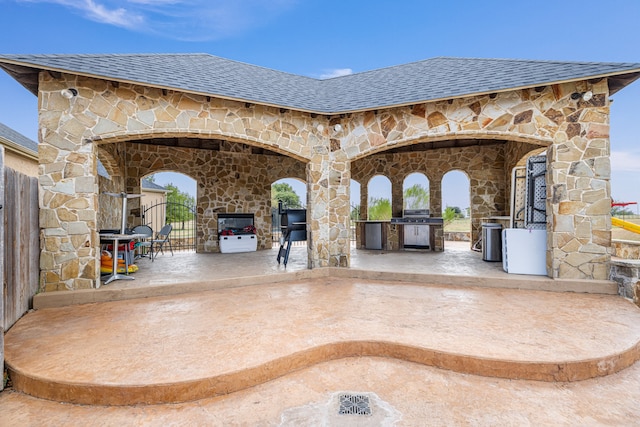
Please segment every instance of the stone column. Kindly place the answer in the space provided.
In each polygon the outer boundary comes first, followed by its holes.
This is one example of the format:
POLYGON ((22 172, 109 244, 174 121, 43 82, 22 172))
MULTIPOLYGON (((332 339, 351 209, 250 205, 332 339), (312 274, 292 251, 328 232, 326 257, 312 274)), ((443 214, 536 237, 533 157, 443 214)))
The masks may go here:
POLYGON ((441 186, 442 180, 442 176, 438 176, 432 178, 429 182, 429 201, 430 217, 441 217, 443 209, 442 204, 442 191, 441 186))
POLYGON ((350 227, 349 221, 350 207, 350 163, 341 149, 337 148, 332 152, 327 144, 313 147, 313 153, 307 167, 308 196, 309 204, 307 216, 309 234, 308 243, 309 259, 311 268, 324 267, 348 267, 350 262, 350 239, 349 235, 350 227))
MULTIPOLYGON (((126 155, 125 164, 130 166, 126 167, 125 192, 128 194, 133 194, 135 195, 142 194, 141 179, 138 168, 134 166, 134 162, 132 160, 132 156, 125 151, 126 155)), ((134 197, 127 200, 127 222, 126 220, 127 227, 133 228, 133 227, 142 223, 141 198, 134 197)))
POLYGON ((392 217, 402 217, 403 213, 404 200, 403 187, 403 182, 401 176, 390 176, 391 184, 391 193, 392 217))
POLYGON ((368 219, 368 186, 366 185, 361 185, 360 202, 360 220, 364 220, 368 219))
POLYGON ((609 105, 606 79, 590 88, 577 88, 579 93, 585 90, 593 91, 593 98, 587 101, 570 99, 570 93, 566 93, 566 110, 572 111, 555 136, 547 155, 547 213, 548 241, 547 264, 550 276, 554 278, 606 280, 609 273, 611 225, 610 163, 609 154, 609 105))
POLYGON ((86 289, 96 287, 99 279, 97 219, 97 197, 98 189, 95 146, 91 141, 84 140, 83 135, 90 124, 81 122, 77 117, 82 114, 86 105, 81 92, 70 99, 65 98, 60 91, 74 85, 70 83, 47 81, 48 74, 41 72, 39 100, 40 109, 39 120, 40 143, 39 148, 39 201, 40 211, 39 220, 41 232, 40 282, 44 291, 86 289))

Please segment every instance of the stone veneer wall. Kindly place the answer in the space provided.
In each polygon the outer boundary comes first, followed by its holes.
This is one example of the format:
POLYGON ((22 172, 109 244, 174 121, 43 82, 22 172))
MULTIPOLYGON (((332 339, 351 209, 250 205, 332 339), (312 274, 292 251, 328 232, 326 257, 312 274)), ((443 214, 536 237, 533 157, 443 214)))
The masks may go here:
MULTIPOLYGON (((349 266, 349 182, 354 162, 390 149, 420 142, 462 139, 490 139, 548 146, 548 264, 552 277, 606 279, 610 250, 609 121, 607 81, 569 83, 363 112, 326 116, 127 84, 111 82, 73 75, 41 72, 39 81, 40 147, 40 224, 42 231, 41 279, 48 289, 79 289, 93 287, 98 279, 98 241, 97 237, 98 183, 96 172, 97 145, 167 137, 187 137, 222 140, 266 148, 305 163, 308 188, 310 241, 309 246, 310 267, 349 266), (570 94, 588 90, 595 94, 589 102, 571 100, 570 94), (79 94, 70 100, 61 96, 60 89, 75 87, 79 94)), ((473 204, 478 206, 477 217, 506 212, 507 164, 515 161, 504 152, 487 146, 474 154, 480 161, 469 157, 473 204), (500 164, 500 175, 494 182, 480 185, 486 165, 500 164)), ((234 192, 217 194, 215 198, 239 199, 236 208, 243 209, 253 196, 236 186, 234 192)), ((134 191, 139 172, 129 171, 136 164, 128 163, 124 174, 127 191, 134 191)), ((209 171, 213 174, 229 174, 228 170, 219 165, 209 171)), ((431 185, 436 193, 441 188, 437 177, 431 177, 431 185)), ((117 157, 109 167, 121 166, 122 154, 117 157)), ((176 156, 180 150, 167 149, 168 157, 176 156)), ((451 153, 436 161, 453 161, 451 153)), ((432 200, 441 200, 441 196, 432 192, 432 200)), ((440 156, 447 151, 436 150, 440 156)))
POLYGON ((625 259, 634 260, 640 260, 640 242, 636 241, 624 240, 612 240, 613 256, 625 259))
POLYGON ((547 263, 551 277, 606 280, 609 276, 609 264, 611 252, 611 201, 610 180, 609 107, 607 80, 603 79, 591 85, 586 82, 579 82, 571 90, 578 92, 593 91, 593 97, 589 102, 569 100, 563 87, 554 87, 554 92, 559 100, 553 109, 555 115, 549 115, 551 120, 558 124, 558 130, 554 136, 554 143, 547 152, 547 214, 548 218, 547 263))
POLYGON ((631 299, 636 305, 640 306, 640 242, 636 241, 622 240, 612 240, 613 254, 616 258, 612 259, 610 265, 610 280, 615 281, 618 285, 619 294, 624 297, 631 299))
POLYGON ((110 180, 104 177, 100 176, 98 180, 100 191, 98 199, 99 207, 97 218, 97 227, 98 231, 102 229, 120 229, 121 225, 121 221, 122 199, 104 194, 105 192, 118 193, 122 193, 124 186, 124 180, 118 176, 113 176, 110 180))
POLYGON ((129 192, 139 192, 140 179, 149 174, 162 171, 175 171, 189 176, 196 180, 197 192, 197 235, 196 244, 198 252, 219 252, 218 239, 217 213, 254 213, 259 249, 271 248, 271 184, 281 178, 297 178, 305 182, 306 178, 305 164, 292 158, 277 155, 259 154, 252 154, 251 147, 236 143, 223 143, 219 151, 203 149, 179 148, 139 143, 127 143, 126 155, 128 167, 127 179, 130 183, 129 192))
POLYGON ((431 214, 436 217, 442 211, 441 190, 441 183, 444 175, 451 170, 462 170, 470 179, 470 203, 472 223, 472 237, 474 242, 481 230, 480 219, 489 216, 506 215, 508 208, 508 199, 506 195, 504 144, 496 143, 489 146, 476 146, 457 148, 446 148, 417 152, 373 155, 354 161, 352 167, 352 178, 361 183, 361 193, 366 193, 365 187, 369 180, 376 175, 387 175, 392 183, 392 189, 401 189, 392 193, 393 216, 402 216, 402 191, 404 179, 412 173, 418 172, 423 174, 429 179, 431 214))
POLYGON ((610 280, 615 281, 618 285, 618 294, 631 300, 640 307, 640 260, 617 259, 613 259, 610 264, 610 280))

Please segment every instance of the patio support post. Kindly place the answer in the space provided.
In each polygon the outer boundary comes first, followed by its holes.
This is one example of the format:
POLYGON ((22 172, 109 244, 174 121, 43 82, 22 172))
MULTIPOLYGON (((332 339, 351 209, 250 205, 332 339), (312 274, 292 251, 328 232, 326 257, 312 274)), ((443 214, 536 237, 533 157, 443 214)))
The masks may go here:
POLYGON ((442 191, 441 187, 442 181, 442 177, 441 175, 431 178, 429 182, 429 201, 430 217, 441 217, 443 209, 442 206, 442 191))
POLYGON ((39 96, 39 131, 40 135, 39 154, 39 217, 41 246, 40 269, 40 289, 45 291, 86 289, 96 287, 99 283, 97 216, 98 189, 96 148, 89 136, 85 135, 88 126, 96 120, 85 113, 87 100, 82 97, 83 92, 72 79, 54 81, 49 73, 40 73, 39 96), (70 87, 77 88, 78 94, 70 98, 65 97, 61 91, 70 87))
MULTIPOLYGON (((125 190, 127 194, 142 194, 141 178, 138 174, 138 168, 127 166, 135 163, 127 149, 124 150, 125 156, 125 165, 126 171, 125 190)), ((127 224, 131 226, 142 225, 141 199, 136 197, 128 200, 127 205, 127 224)), ((127 144, 125 141, 123 144, 127 144)))
MULTIPOLYGON (((309 201, 307 219, 309 232, 311 237, 308 241, 310 268, 325 267, 349 267, 350 261, 350 164, 344 152, 338 147, 333 150, 326 144, 313 147, 313 153, 307 166, 309 201)), ((331 143, 332 148, 338 144, 331 143)))
POLYGON ((360 220, 367 220, 368 218, 368 185, 361 185, 360 190, 360 220))
POLYGON ((595 94, 589 101, 571 100, 569 96, 572 90, 566 94, 566 107, 571 113, 554 137, 554 142, 547 152, 547 267, 551 278, 608 280, 611 249, 611 218, 609 118, 608 84, 604 79, 590 87, 584 82, 576 84, 578 92, 590 90, 595 94))
POLYGON ((401 175, 394 175, 389 177, 391 181, 391 197, 392 211, 391 213, 392 217, 402 217, 403 213, 404 200, 403 187, 403 180, 401 175))

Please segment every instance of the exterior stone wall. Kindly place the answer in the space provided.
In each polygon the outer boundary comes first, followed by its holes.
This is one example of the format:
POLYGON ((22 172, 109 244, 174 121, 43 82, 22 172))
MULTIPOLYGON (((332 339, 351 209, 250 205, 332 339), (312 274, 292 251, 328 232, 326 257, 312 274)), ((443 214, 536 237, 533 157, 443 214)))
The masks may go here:
MULTIPOLYGON (((442 171, 461 169, 470 177, 473 218, 507 214, 509 166, 533 145, 548 147, 548 264, 552 277, 607 279, 610 241, 609 132, 608 86, 606 80, 572 83, 332 116, 319 115, 140 86, 69 75, 40 73, 39 94, 41 136, 39 173, 42 240, 41 278, 47 289, 80 289, 95 286, 98 276, 98 182, 95 163, 98 153, 108 171, 119 170, 128 192, 139 192, 139 177, 166 168, 192 175, 198 182, 198 208, 201 213, 200 250, 214 250, 214 211, 256 209, 260 228, 266 227, 268 185, 280 176, 298 176, 303 164, 308 185, 309 261, 310 267, 349 266, 349 186, 352 176, 361 181, 374 169, 373 158, 391 168, 383 172, 394 179, 394 194, 398 193, 398 167, 408 165, 430 177, 433 212, 440 211, 442 171), (131 148, 139 141, 178 137, 240 143, 224 159, 171 147, 149 164, 131 148), (435 149, 417 153, 386 155, 383 151, 419 143, 460 140, 497 140, 497 144, 463 149, 435 149), (287 156, 264 166, 246 151, 248 146, 262 148, 287 156), (593 91, 591 101, 571 100, 572 92, 593 91), (79 94, 71 99, 63 98, 60 89, 75 87, 79 94), (522 147, 505 147, 504 142, 528 144, 522 147), (258 177, 266 182, 254 182, 254 167, 258 177), (285 168, 294 164, 294 174, 285 168)), ((479 234, 479 223, 475 220, 472 233, 479 234)), ((264 236, 260 247, 268 247, 264 236)))
POLYGON ((219 252, 218 236, 217 213, 254 213, 259 249, 271 248, 271 183, 283 178, 297 178, 305 181, 306 172, 304 163, 288 157, 264 154, 252 154, 251 147, 236 143, 223 144, 219 151, 200 149, 180 148, 138 143, 126 143, 127 172, 127 178, 131 187, 127 190, 134 193, 139 191, 140 179, 151 173, 166 171, 180 172, 196 180, 197 196, 197 233, 196 246, 198 252, 219 252))
POLYGON ((632 260, 640 260, 640 242, 636 241, 622 240, 612 240, 612 247, 613 251, 612 255, 620 258, 632 260))
POLYGON ((354 161, 352 167, 352 178, 361 184, 361 194, 366 194, 366 185, 373 176, 388 174, 394 188, 401 189, 392 194, 393 216, 402 216, 402 185, 405 178, 412 173, 418 172, 423 174, 429 179, 431 216, 438 216, 442 209, 442 198, 441 183, 445 174, 452 170, 461 170, 470 178, 472 237, 475 242, 481 231, 481 218, 485 217, 506 215, 508 208, 506 195, 505 168, 505 144, 496 142, 494 145, 436 149, 417 153, 376 154, 354 161))
POLYGON ((611 261, 610 272, 610 280, 615 281, 618 285, 618 294, 631 300, 640 307, 640 260, 615 259, 611 261))
POLYGON ((553 108, 555 115, 550 115, 549 119, 558 124, 558 130, 554 136, 554 143, 547 152, 547 174, 548 258, 547 262, 551 277, 606 280, 609 276, 609 265, 611 250, 611 196, 610 185, 609 104, 607 82, 603 79, 596 83, 581 82, 574 85, 555 88, 557 106, 553 108), (593 98, 587 102, 581 100, 573 101, 568 95, 572 92, 583 92, 588 90, 593 91, 593 98))
POLYGON ((122 208, 122 199, 104 194, 105 192, 118 193, 122 193, 124 186, 124 180, 118 176, 113 176, 110 180, 104 177, 98 179, 100 191, 98 198, 99 208, 97 218, 97 225, 98 231, 102 229, 120 229, 121 225, 122 216, 121 212, 122 208))
MULTIPOLYGON (((305 181, 305 164, 293 158, 275 154, 254 154, 252 146, 240 143, 225 141, 217 141, 219 147, 214 149, 181 148, 154 144, 154 138, 141 142, 136 141, 99 144, 100 147, 116 146, 111 152, 118 152, 127 165, 126 170, 126 192, 136 194, 141 193, 140 180, 145 176, 153 173, 167 171, 179 172, 191 177, 196 181, 197 194, 196 199, 197 223, 196 250, 200 252, 218 252, 217 221, 217 212, 236 213, 253 213, 258 231, 259 249, 271 248, 270 184, 281 178, 295 178, 305 181)), ((136 225, 142 223, 140 207, 140 199, 130 199, 129 204, 128 224, 136 225)))
POLYGON ((471 241, 469 232, 446 232, 445 230, 444 235, 444 240, 446 241, 465 242, 469 242, 471 241))

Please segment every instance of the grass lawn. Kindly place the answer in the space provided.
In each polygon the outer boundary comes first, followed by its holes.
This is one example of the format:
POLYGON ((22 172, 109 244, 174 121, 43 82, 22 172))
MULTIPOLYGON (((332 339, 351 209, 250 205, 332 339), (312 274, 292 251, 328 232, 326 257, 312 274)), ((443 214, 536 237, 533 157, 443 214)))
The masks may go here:
POLYGON ((462 219, 457 219, 450 223, 444 226, 444 232, 471 232, 471 220, 468 218, 460 218, 462 219))

